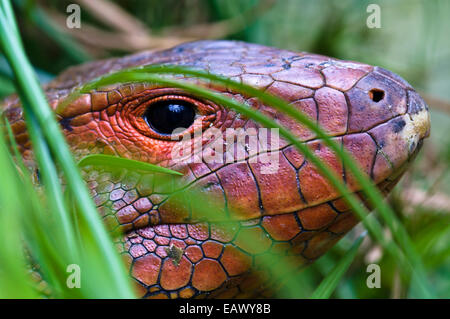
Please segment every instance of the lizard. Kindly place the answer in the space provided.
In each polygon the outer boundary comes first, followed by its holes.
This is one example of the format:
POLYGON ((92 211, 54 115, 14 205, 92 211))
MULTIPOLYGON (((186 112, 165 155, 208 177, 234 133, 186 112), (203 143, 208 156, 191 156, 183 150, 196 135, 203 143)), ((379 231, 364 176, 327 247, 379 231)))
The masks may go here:
MULTIPOLYGON (((195 128, 199 128, 203 136, 212 130, 224 132, 228 129, 261 130, 260 124, 232 110, 180 89, 152 83, 119 83, 84 94, 60 110, 58 106, 73 90, 101 76, 132 67, 151 65, 176 65, 202 70, 243 83, 281 98, 309 116, 356 159, 362 170, 386 196, 399 180, 420 149, 431 128, 428 106, 410 84, 398 75, 380 67, 303 52, 297 52, 237 41, 220 40, 185 43, 168 50, 143 52, 123 57, 91 62, 67 69, 44 87, 49 104, 53 109, 75 159, 79 160, 89 154, 108 154, 171 168, 183 174, 180 183, 184 189, 195 188, 214 201, 214 220, 201 220, 193 207, 174 205, 174 198, 184 196, 182 192, 166 193, 148 174, 113 172, 98 168, 84 169, 83 174, 99 212, 108 227, 125 232, 116 243, 128 266, 139 296, 149 298, 240 298, 254 296, 271 296, 277 285, 261 264, 260 256, 272 256, 275 264, 281 254, 300 266, 309 264, 321 256, 354 227, 359 221, 342 197, 296 147, 282 138, 271 153, 278 166, 274 173, 263 173, 270 163, 259 161, 263 153, 250 154, 244 145, 232 139, 233 155, 241 146, 244 156, 233 162, 181 161, 175 159, 173 150, 182 137, 192 136, 195 128), (248 234, 260 239, 257 245, 247 245, 248 234), (225 227, 225 215, 233 219, 232 227, 225 227)), ((314 133, 280 111, 262 103, 255 97, 185 76, 177 79, 201 85, 261 112, 287 128, 337 173, 353 192, 361 189, 339 159, 314 133)), ((33 167, 33 153, 19 98, 14 95, 3 101, 3 113, 10 123, 23 158, 33 167)), ((200 138, 201 150, 213 142, 200 138)), ((219 138, 224 145, 231 144, 219 138)))

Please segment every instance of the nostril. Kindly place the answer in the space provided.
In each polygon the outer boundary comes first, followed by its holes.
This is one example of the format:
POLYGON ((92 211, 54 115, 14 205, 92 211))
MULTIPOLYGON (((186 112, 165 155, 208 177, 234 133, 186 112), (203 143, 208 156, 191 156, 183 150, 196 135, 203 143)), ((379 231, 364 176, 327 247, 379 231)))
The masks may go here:
POLYGON ((369 96, 372 101, 377 102, 381 101, 384 97, 384 91, 379 89, 373 89, 369 91, 369 96))

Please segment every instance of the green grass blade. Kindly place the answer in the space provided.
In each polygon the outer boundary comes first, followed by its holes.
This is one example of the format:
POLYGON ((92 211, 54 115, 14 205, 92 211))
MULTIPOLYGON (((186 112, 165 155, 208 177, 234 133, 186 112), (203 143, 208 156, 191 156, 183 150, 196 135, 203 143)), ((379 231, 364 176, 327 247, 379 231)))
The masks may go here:
MULTIPOLYGON (((24 244, 25 248, 30 252, 30 258, 39 264, 40 268, 40 273, 50 285, 54 296, 63 296, 68 294, 63 294, 64 288, 60 285, 65 280, 61 275, 61 269, 65 269, 64 264, 63 257, 70 254, 61 235, 59 222, 58 216, 51 216, 49 210, 45 208, 43 199, 39 197, 34 186, 31 182, 31 177, 28 170, 23 162, 20 154, 9 123, 6 120, 1 126, 6 126, 6 130, 8 134, 8 140, 13 152, 18 170, 14 170, 21 175, 17 177, 20 186, 20 190, 16 190, 11 196, 16 199, 18 203, 16 208, 18 212, 16 215, 20 218, 20 230, 23 234, 24 244), (27 193, 27 201, 23 201, 18 194, 27 193)), ((24 249, 23 245, 20 249, 24 249)), ((29 265, 30 269, 33 266, 29 265)))
POLYGON ((59 233, 58 236, 61 240, 60 244, 64 246, 64 252, 68 254, 73 260, 77 260, 76 253, 77 255, 75 230, 71 225, 71 216, 66 207, 61 184, 56 167, 53 162, 52 157, 35 117, 33 113, 29 113, 26 120, 27 126, 32 142, 34 153, 39 165, 41 178, 46 192, 46 197, 49 203, 51 212, 57 226, 54 230, 55 232, 59 233))
POLYGON ((0 167, 2 167, 2 177, 0 180, 0 186, 2 190, 0 193, 0 205, 2 208, 0 215, 0 239, 2 243, 8 243, 0 246, 0 298, 35 298, 39 296, 34 289, 27 270, 26 265, 22 242, 21 215, 19 212, 22 206, 21 202, 16 195, 22 188, 12 159, 8 151, 2 131, 0 129, 0 167))
POLYGON ((91 154, 93 155, 88 155, 81 159, 78 163, 78 167, 84 167, 89 165, 93 165, 104 166, 112 168, 117 168, 133 170, 138 170, 146 172, 162 173, 167 174, 174 175, 183 176, 183 174, 179 172, 163 167, 139 161, 109 155, 99 154, 91 154))

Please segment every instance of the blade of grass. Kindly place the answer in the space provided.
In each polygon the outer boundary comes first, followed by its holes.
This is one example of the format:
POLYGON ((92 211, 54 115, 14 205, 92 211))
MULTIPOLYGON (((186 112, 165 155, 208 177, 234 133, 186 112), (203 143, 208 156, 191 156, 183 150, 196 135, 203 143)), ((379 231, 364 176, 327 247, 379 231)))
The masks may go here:
MULTIPOLYGON (((8 122, 2 123, 6 128, 9 139, 8 141, 11 146, 15 159, 15 163, 20 171, 21 191, 14 193, 15 197, 21 200, 19 194, 27 194, 27 201, 23 202, 18 206, 20 212, 22 231, 24 235, 25 246, 31 254, 30 258, 39 265, 39 273, 50 286, 54 297, 76 297, 80 298, 83 294, 78 294, 78 291, 68 291, 65 286, 65 270, 67 264, 74 262, 74 256, 79 256, 79 249, 72 251, 66 250, 76 248, 73 244, 68 248, 66 241, 68 237, 65 233, 61 232, 62 229, 60 220, 65 217, 58 216, 59 211, 48 210, 45 206, 46 202, 43 197, 38 195, 34 186, 31 182, 31 177, 28 170, 23 162, 15 141, 12 130, 8 122)), ((72 227, 70 231, 76 231, 77 228, 72 227)), ((74 237, 69 237, 70 240, 74 241, 74 237)), ((38 130, 35 134, 40 134, 38 130)), ((46 169, 47 165, 42 168, 46 169)))
POLYGON ((106 166, 110 168, 120 168, 134 170, 139 170, 147 172, 151 172, 169 174, 174 175, 183 176, 183 174, 179 172, 163 167, 139 161, 107 155, 101 154, 92 154, 84 157, 78 162, 78 166, 82 167, 90 165, 99 165, 106 166))
POLYGON ((59 244, 62 244, 64 248, 62 251, 67 254, 73 261, 78 259, 77 255, 75 229, 71 228, 70 214, 66 207, 62 190, 62 186, 58 174, 57 170, 47 145, 35 117, 33 113, 27 113, 26 118, 27 128, 32 142, 34 155, 37 160, 41 177, 49 204, 50 211, 53 212, 52 216, 55 220, 55 223, 58 227, 53 231, 60 233, 55 235, 62 240, 59 244))
POLYGON ((0 245, 0 298, 35 298, 39 296, 34 289, 26 268, 26 263, 22 243, 21 215, 19 212, 22 204, 16 195, 22 189, 16 171, 13 160, 9 154, 2 131, 0 129, 0 167, 2 167, 2 177, 0 180, 0 205, 2 209, 0 216, 0 241, 7 244, 0 245))

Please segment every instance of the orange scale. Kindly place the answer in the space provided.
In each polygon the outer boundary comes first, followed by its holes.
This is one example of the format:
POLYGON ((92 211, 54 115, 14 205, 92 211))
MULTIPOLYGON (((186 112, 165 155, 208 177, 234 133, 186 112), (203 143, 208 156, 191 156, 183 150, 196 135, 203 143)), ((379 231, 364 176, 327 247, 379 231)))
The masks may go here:
POLYGON ((171 240, 170 238, 170 242, 169 246, 174 246, 184 250, 186 247, 186 243, 184 241, 177 239, 172 238, 171 240))
POLYGON ((306 230, 316 230, 325 227, 333 221, 337 215, 336 211, 333 210, 330 205, 326 203, 320 205, 302 210, 297 213, 300 219, 301 223, 306 230))
POLYGON ((192 279, 192 285, 197 289, 201 291, 210 291, 215 289, 219 287, 224 283, 227 278, 227 276, 225 272, 221 266, 218 261, 209 259, 203 259, 196 265, 194 271, 192 279))
POLYGON ((205 240, 209 238, 209 229, 207 224, 205 223, 199 223, 195 224, 189 224, 188 226, 188 230, 189 234, 193 239, 200 240, 205 240))
POLYGON ((166 237, 158 236, 157 235, 154 239, 157 244, 160 245, 169 245, 170 241, 170 239, 166 237))
POLYGON ((128 237, 130 242, 134 244, 142 243, 142 237, 138 236, 137 236, 135 232, 133 232, 128 235, 128 237))
POLYGON ((280 81, 288 82, 293 84, 311 88, 316 89, 323 86, 324 82, 323 78, 318 70, 302 68, 290 68, 292 69, 285 70, 272 74, 272 76, 275 80, 280 81))
POLYGON ((326 84, 329 86, 339 90, 344 91, 348 90, 354 86, 356 82, 360 80, 360 78, 366 74, 368 71, 356 68, 350 68, 343 66, 332 65, 332 66, 326 68, 321 71, 325 75, 326 84))
MULTIPOLYGON (((308 204, 312 205, 339 197, 339 193, 331 184, 326 177, 323 176, 315 166, 310 161, 306 161, 304 165, 300 169, 298 173, 298 178, 300 182, 300 188, 305 199, 308 204)), ((343 168, 342 164, 331 150, 318 140, 307 144, 310 149, 323 161, 331 167, 338 177, 343 175, 343 168)), ((341 138, 334 138, 336 142, 340 143, 341 138)))
POLYGON ((137 230, 137 233, 141 236, 147 239, 152 239, 155 235, 155 233, 152 227, 146 227, 148 228, 144 228, 137 230))
POLYGON ((137 245, 132 245, 129 251, 130 255, 134 258, 136 258, 145 255, 147 252, 146 247, 141 244, 135 244, 137 245))
POLYGON ((124 224, 132 222, 133 220, 139 216, 139 214, 135 209, 133 206, 127 206, 118 211, 116 215, 119 222, 119 223, 124 224))
POLYGON ((176 238, 183 239, 184 239, 188 237, 188 234, 186 226, 181 224, 177 224, 173 225, 169 225, 171 234, 176 238))
POLYGON ((286 241, 291 239, 301 231, 301 229, 296 220, 294 214, 280 214, 282 215, 265 216, 262 221, 262 225, 266 231, 270 234, 273 239, 281 241, 286 241))
POLYGON ((158 246, 156 249, 156 253, 159 257, 163 258, 167 257, 168 253, 167 252, 168 246, 158 246))
POLYGON ((247 255, 235 247, 231 245, 226 245, 223 253, 220 259, 220 261, 227 272, 229 276, 234 276, 239 275, 249 270, 251 263, 251 258, 247 255))
POLYGON ((154 252, 157 246, 157 244, 152 240, 145 240, 144 239, 143 244, 148 251, 150 252, 154 252))
POLYGON ((143 213, 147 212, 152 208, 152 204, 148 198, 144 197, 137 200, 137 201, 133 203, 133 205, 136 209, 138 212, 143 213))
POLYGON ((153 254, 150 254, 143 257, 137 259, 134 263, 132 269, 132 276, 147 286, 151 285, 156 284, 160 270, 161 264, 161 259, 153 254))
POLYGON ((198 246, 191 246, 187 247, 184 253, 187 257, 190 260, 194 263, 198 262, 199 260, 203 258, 203 253, 200 247, 198 246))
POLYGON ((133 225, 135 229, 138 229, 144 227, 148 225, 150 221, 150 216, 147 214, 139 216, 136 220, 133 221, 133 225))
POLYGON ((223 249, 223 245, 217 242, 211 241, 207 241, 202 244, 202 248, 204 253, 206 257, 214 258, 214 259, 218 258, 223 249))
POLYGON ((172 290, 181 288, 187 285, 191 276, 192 269, 192 265, 190 261, 186 257, 182 257, 178 265, 174 263, 172 259, 166 259, 163 264, 161 274, 160 283, 162 288, 168 290, 172 290))
POLYGON ((197 241, 190 237, 187 238, 183 241, 188 245, 193 245, 197 243, 197 241))
POLYGON ((351 229, 357 224, 359 223, 359 219, 351 212, 347 212, 339 215, 336 220, 328 229, 330 231, 337 234, 343 234, 347 232, 351 229))
POLYGON ((99 111, 104 109, 108 106, 107 95, 105 92, 93 92, 95 93, 91 93, 91 99, 92 111, 99 111))
POLYGON ((171 236, 170 231, 168 225, 156 225, 154 229, 156 233, 157 234, 165 237, 169 237, 171 236))
POLYGON ((99 121, 98 124, 99 129, 104 136, 107 137, 111 137, 115 135, 115 133, 111 126, 108 122, 104 121, 99 121))
POLYGON ((341 92, 327 87, 323 87, 315 92, 314 98, 318 104, 319 114, 319 124, 329 135, 341 135, 345 133, 347 129, 348 109, 347 103, 344 94, 341 92))

